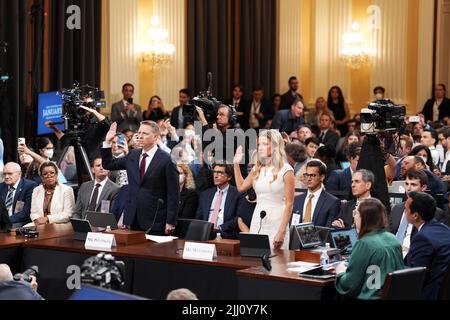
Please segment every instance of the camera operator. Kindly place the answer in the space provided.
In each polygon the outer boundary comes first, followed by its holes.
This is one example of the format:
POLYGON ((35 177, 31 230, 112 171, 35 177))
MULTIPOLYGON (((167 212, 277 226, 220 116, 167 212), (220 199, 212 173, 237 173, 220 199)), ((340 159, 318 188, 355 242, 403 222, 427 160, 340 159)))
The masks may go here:
MULTIPOLYGON (((82 109, 87 112, 86 113, 89 118, 89 122, 84 133, 81 138, 81 142, 82 146, 86 149, 86 153, 89 161, 93 161, 98 154, 102 146, 102 143, 106 135, 109 130, 111 124, 110 120, 95 109, 93 109, 83 106, 78 106, 82 109)), ((46 122, 45 125, 49 128, 53 130, 56 136, 61 142, 63 146, 70 145, 71 139, 74 138, 57 128, 55 123, 51 122, 46 122)))
POLYGON ((0 300, 44 300, 37 292, 38 285, 37 280, 35 276, 30 275, 31 282, 24 281, 23 279, 19 281, 15 281, 10 269, 8 265, 4 264, 0 264, 0 300))

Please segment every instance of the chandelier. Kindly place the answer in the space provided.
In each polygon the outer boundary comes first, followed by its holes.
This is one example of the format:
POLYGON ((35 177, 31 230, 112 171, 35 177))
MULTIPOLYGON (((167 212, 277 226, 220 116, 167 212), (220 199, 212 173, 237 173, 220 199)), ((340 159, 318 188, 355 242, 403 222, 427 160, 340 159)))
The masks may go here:
POLYGON ((146 42, 142 42, 138 44, 137 51, 139 55, 139 58, 142 63, 147 63, 154 67, 167 64, 171 62, 173 55, 175 51, 175 46, 168 41, 169 35, 168 30, 160 27, 160 19, 154 15, 151 20, 151 28, 147 31, 148 41, 146 42))
POLYGON ((359 23, 355 22, 352 25, 352 32, 344 34, 343 39, 343 47, 341 51, 341 59, 346 65, 352 69, 358 69, 369 62, 370 49, 364 44, 364 38, 363 34, 359 31, 360 27, 359 23))

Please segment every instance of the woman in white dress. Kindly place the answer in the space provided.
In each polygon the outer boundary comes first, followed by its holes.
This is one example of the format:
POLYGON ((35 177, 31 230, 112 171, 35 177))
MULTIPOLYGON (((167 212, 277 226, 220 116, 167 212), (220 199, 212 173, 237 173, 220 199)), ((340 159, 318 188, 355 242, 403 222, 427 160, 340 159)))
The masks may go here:
POLYGON ((239 165, 243 158, 243 151, 241 147, 236 150, 236 154, 234 160, 234 171, 236 183, 239 192, 244 192, 253 187, 257 196, 257 204, 252 219, 250 230, 251 233, 267 234, 274 249, 288 249, 289 239, 289 222, 291 218, 294 196, 294 170, 287 162, 285 151, 285 145, 281 134, 276 130, 268 130, 260 133, 258 140, 257 160, 253 169, 245 180, 242 177, 239 165), (266 211, 266 216, 261 219, 261 212, 266 211))

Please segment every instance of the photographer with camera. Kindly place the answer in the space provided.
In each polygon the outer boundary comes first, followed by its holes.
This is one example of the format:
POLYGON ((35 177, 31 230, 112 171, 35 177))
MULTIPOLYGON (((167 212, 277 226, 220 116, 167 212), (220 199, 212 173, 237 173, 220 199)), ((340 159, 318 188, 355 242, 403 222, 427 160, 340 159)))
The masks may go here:
POLYGON ((17 274, 13 277, 12 273, 9 266, 5 264, 0 264, 0 300, 45 300, 37 292, 38 285, 37 281, 38 271, 38 267, 32 267, 24 272, 23 274, 17 274))

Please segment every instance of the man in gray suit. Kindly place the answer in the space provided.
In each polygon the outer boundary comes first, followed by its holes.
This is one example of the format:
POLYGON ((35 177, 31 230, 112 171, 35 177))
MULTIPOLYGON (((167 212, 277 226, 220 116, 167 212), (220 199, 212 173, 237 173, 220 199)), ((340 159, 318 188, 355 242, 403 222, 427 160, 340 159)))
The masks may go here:
POLYGON ((107 212, 111 212, 112 207, 120 189, 118 185, 114 183, 108 178, 109 172, 102 167, 102 157, 96 157, 91 164, 92 173, 94 174, 95 180, 86 182, 82 184, 78 193, 78 198, 77 198, 75 211, 73 217, 75 218, 84 219, 87 211, 92 211, 101 212, 102 206, 108 205, 108 208, 103 208, 107 212))
POLYGON ((112 105, 111 116, 112 122, 116 122, 118 126, 118 131, 123 131, 127 129, 137 132, 141 122, 143 121, 143 116, 141 107, 137 104, 133 103, 134 86, 129 83, 123 84, 122 91, 123 97, 122 101, 117 102, 112 105))

